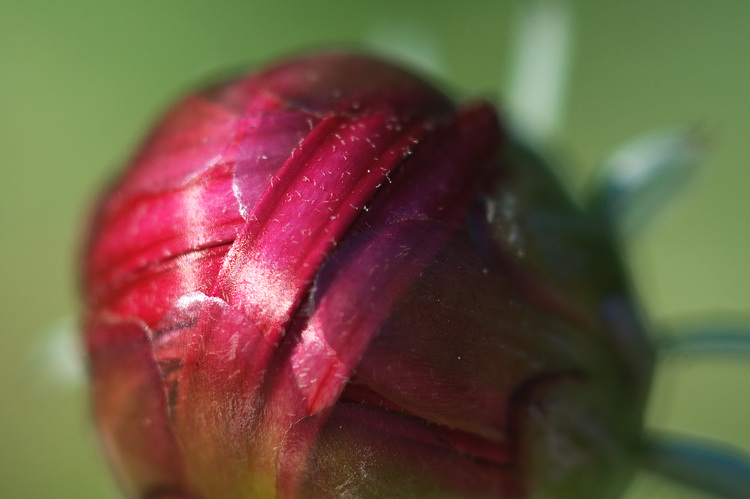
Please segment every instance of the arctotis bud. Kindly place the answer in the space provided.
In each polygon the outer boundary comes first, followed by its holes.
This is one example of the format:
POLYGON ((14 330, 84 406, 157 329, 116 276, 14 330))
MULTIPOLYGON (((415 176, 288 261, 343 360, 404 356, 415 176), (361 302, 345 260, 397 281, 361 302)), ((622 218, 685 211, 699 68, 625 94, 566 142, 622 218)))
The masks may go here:
POLYGON ((101 201, 92 224, 84 262, 85 325, 96 418, 105 449, 126 493, 133 497, 268 498, 456 498, 609 497, 617 494, 631 475, 652 360, 633 311, 609 235, 598 220, 571 204, 539 161, 506 141, 494 108, 482 102, 458 107, 439 91, 401 69, 362 55, 326 53, 287 61, 188 97, 166 116, 101 201))

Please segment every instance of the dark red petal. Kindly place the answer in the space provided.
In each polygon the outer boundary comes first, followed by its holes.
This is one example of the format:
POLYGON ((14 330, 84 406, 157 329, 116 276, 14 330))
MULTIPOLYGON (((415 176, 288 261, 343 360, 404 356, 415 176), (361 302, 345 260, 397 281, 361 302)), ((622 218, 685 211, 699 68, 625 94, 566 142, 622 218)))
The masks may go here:
POLYGON ((346 497, 445 497, 480 498, 520 497, 515 469, 508 463, 478 458, 459 451, 436 432, 436 427, 414 418, 382 409, 360 404, 342 404, 294 424, 289 431, 278 458, 279 494, 280 499, 320 499, 346 497))
POLYGON ((395 305, 357 365, 356 380, 411 414, 497 441, 506 438, 508 431, 507 412, 514 389, 526 380, 545 372, 568 371, 575 368, 587 368, 599 365, 600 345, 589 343, 587 334, 558 318, 525 302, 503 274, 489 262, 481 260, 472 249, 465 232, 457 232, 395 305))
POLYGON ((579 320, 589 320, 597 315, 601 296, 610 293, 623 294, 623 276, 609 230, 596 218, 582 211, 569 197, 538 157, 515 146, 506 155, 503 165, 505 174, 501 180, 482 186, 487 195, 482 206, 475 206, 469 213, 469 227, 480 251, 503 266, 527 299, 558 314, 579 320))
POLYGON ((476 192, 480 179, 491 171, 492 175, 498 175, 498 156, 500 142, 502 138, 499 124, 494 110, 485 103, 460 109, 452 120, 439 126, 420 145, 419 149, 409 148, 410 155, 400 169, 388 179, 389 183, 380 190, 370 204, 368 212, 363 214, 353 232, 366 228, 410 219, 421 220, 435 220, 459 223, 463 219, 467 205, 476 192))
POLYGON ((293 59, 257 76, 253 83, 261 91, 269 94, 293 107, 305 109, 323 115, 330 113, 352 113, 360 115, 382 112, 392 113, 404 118, 448 116, 453 110, 453 104, 441 93, 412 74, 394 66, 366 56, 332 52, 311 57, 293 59))
POLYGON ((184 464, 181 449, 173 433, 168 417, 167 397, 151 346, 150 331, 142 324, 131 320, 97 317, 87 325, 88 333, 86 337, 90 358, 90 368, 94 382, 93 390, 94 406, 104 447, 119 476, 126 491, 134 496, 162 487, 181 490, 184 483, 184 464))
POLYGON ((372 208, 359 216, 352 232, 356 233, 372 225, 380 228, 367 230, 333 254, 318 275, 310 304, 304 307, 312 317, 303 324, 298 323, 292 333, 294 344, 280 356, 283 366, 277 370, 284 373, 275 381, 271 405, 285 408, 280 413, 304 415, 316 412, 335 403, 373 336, 402 295, 440 250, 455 229, 451 226, 427 221, 431 218, 458 221, 483 169, 495 159, 499 130, 493 113, 487 107, 475 107, 462 112, 456 120, 435 130, 397 172, 397 181, 391 184, 388 174, 372 208), (420 178, 425 182, 411 182, 412 177, 420 178))

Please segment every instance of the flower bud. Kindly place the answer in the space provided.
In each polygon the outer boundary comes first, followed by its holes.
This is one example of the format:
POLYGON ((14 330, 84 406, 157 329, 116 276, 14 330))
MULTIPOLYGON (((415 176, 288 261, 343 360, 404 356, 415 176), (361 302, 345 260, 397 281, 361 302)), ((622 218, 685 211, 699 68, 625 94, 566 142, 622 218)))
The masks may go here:
POLYGON ((102 198, 91 228, 84 261, 85 324, 96 417, 104 448, 127 494, 136 497, 271 498, 396 497, 496 498, 547 497, 610 497, 620 492, 632 470, 652 361, 628 295, 609 233, 597 218, 575 208, 536 157, 506 142, 494 108, 481 102, 458 107, 438 90, 397 67, 361 55, 326 53, 288 61, 187 97, 160 122, 129 166, 102 198))

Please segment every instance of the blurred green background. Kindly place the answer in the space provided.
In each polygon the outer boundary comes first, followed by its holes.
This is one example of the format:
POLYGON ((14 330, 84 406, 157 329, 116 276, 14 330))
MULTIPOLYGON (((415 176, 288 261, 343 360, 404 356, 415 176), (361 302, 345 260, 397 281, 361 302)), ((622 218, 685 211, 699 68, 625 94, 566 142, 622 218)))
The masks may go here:
MULTIPOLYGON (((70 0, 66 2, 0 1, 0 465, 0 498, 78 497, 83 498, 119 497, 101 457, 89 422, 86 385, 76 379, 76 365, 67 354, 77 311, 76 260, 81 228, 93 195, 126 159, 154 119, 180 93, 232 68, 248 67, 289 52, 324 46, 375 47, 407 57, 416 55, 459 95, 479 94, 503 101, 509 75, 514 20, 523 2, 469 1, 454 2, 389 0, 349 2, 156 1, 111 2, 70 0)), ((644 235, 629 243, 631 262, 642 297, 655 322, 664 323, 714 312, 750 314, 750 236, 748 232, 750 159, 750 1, 640 0, 569 2, 573 31, 570 75, 561 132, 557 141, 571 188, 579 191, 594 166, 619 144, 641 132, 670 125, 699 124, 710 132, 711 148, 703 167, 675 203, 644 235)), ((750 361, 672 361, 659 368, 649 416, 650 426, 702 436, 710 435, 750 451, 750 361)), ((627 498, 693 498, 706 497, 642 473, 627 498)))

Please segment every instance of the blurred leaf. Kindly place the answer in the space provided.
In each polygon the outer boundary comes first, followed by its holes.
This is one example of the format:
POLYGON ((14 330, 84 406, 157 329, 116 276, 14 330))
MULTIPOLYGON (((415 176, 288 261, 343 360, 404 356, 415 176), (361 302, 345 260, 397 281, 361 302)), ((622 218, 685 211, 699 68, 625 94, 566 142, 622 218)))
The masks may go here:
POLYGON ((51 324, 42 334, 30 354, 31 370, 38 386, 43 390, 49 390, 58 392, 62 389, 71 389, 83 386, 86 379, 83 356, 80 343, 80 334, 74 316, 66 316, 51 324))
POLYGON ((635 235, 642 231, 666 203, 690 177, 690 173, 703 157, 705 146, 705 139, 702 133, 695 130, 677 130, 679 131, 653 132, 636 139, 615 152, 603 165, 594 183, 589 202, 590 210, 603 216, 614 230, 626 237, 635 235))
POLYGON ((562 119, 562 110, 569 66, 569 51, 571 32, 571 11, 563 1, 536 1, 524 3, 518 14, 515 29, 514 47, 507 100, 512 126, 517 134, 527 141, 540 144, 546 142, 555 135, 562 119))
POLYGON ((750 461, 747 456, 733 450, 701 442, 690 441, 679 438, 659 436, 651 439, 647 444, 643 457, 642 465, 648 470, 693 486, 726 499, 746 499, 750 490, 750 461))

